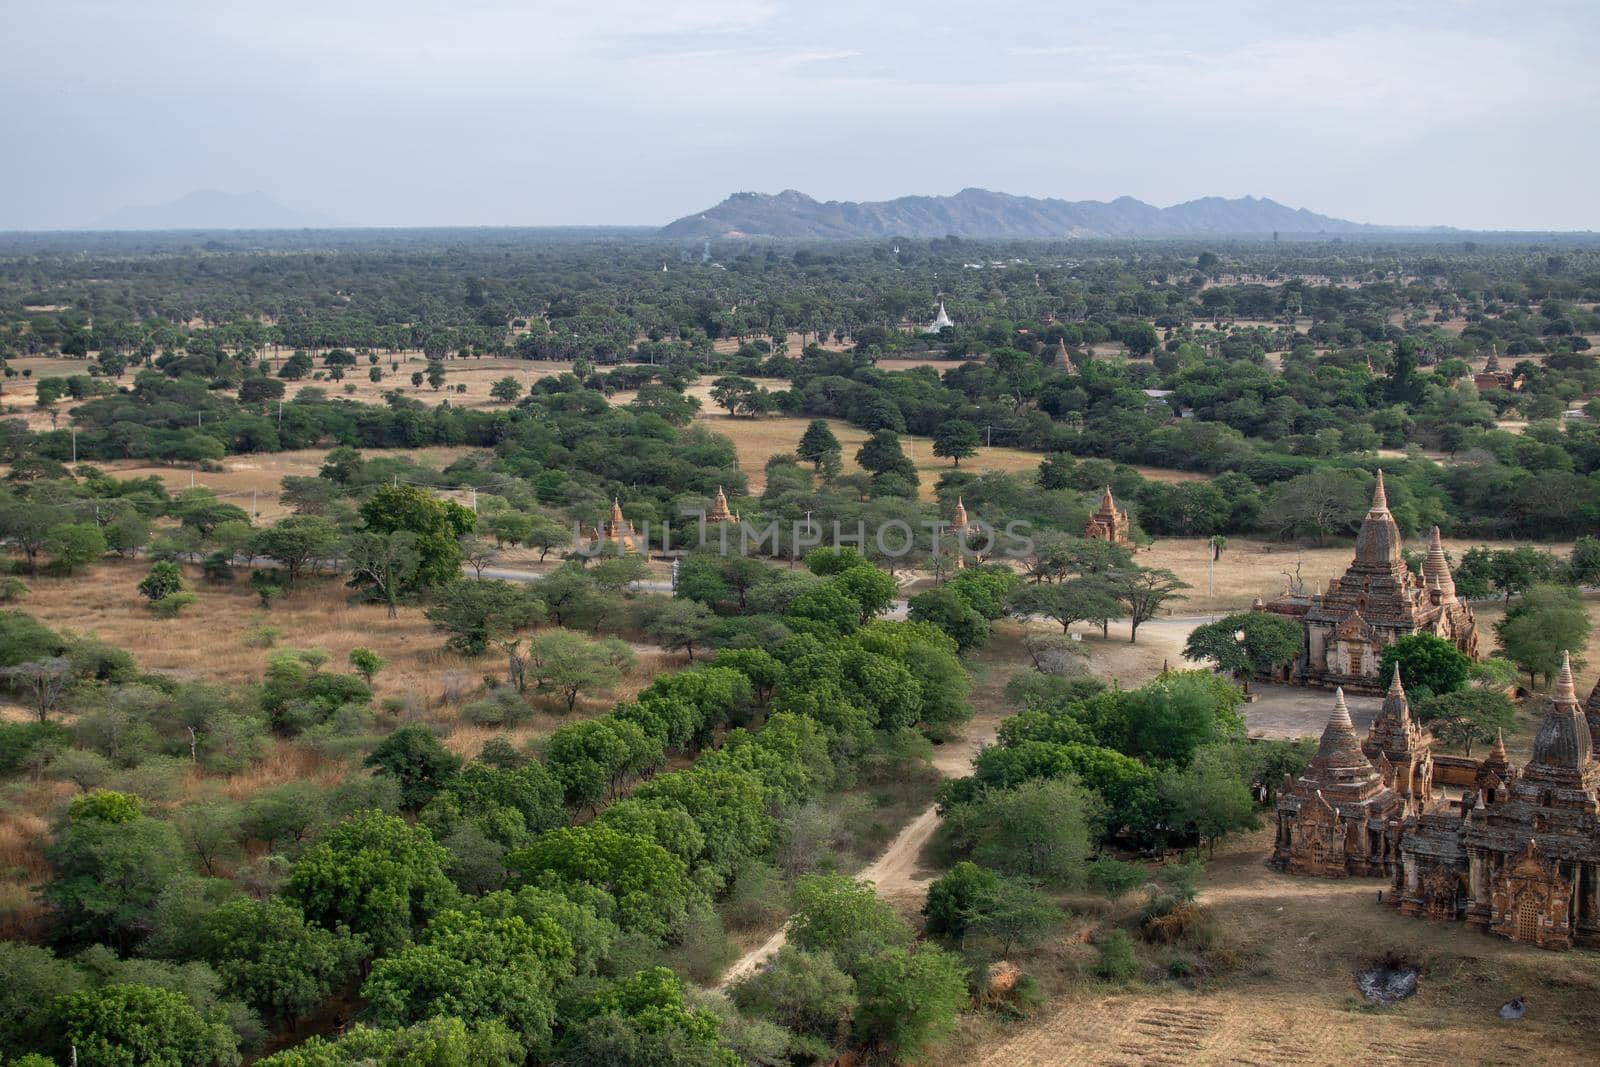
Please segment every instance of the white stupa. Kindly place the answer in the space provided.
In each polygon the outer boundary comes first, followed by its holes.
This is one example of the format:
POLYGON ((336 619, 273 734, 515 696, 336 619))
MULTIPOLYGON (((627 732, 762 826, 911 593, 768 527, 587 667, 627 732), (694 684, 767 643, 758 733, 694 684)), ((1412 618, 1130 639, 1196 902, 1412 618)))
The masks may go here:
POLYGON ((924 334, 937 334, 945 328, 954 326, 954 322, 948 315, 942 300, 938 304, 937 314, 932 323, 925 329, 924 334))

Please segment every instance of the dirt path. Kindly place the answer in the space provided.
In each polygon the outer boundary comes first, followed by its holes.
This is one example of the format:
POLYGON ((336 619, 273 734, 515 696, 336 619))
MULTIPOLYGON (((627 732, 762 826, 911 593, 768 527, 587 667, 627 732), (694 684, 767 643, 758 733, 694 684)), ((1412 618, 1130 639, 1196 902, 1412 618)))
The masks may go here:
MULTIPOLYGON (((936 748, 932 763, 944 778, 966 774, 980 749, 994 740, 1000 723, 1011 712, 1004 701, 1003 688, 1011 668, 1019 665, 1021 628, 997 636, 978 658, 979 670, 972 695, 974 715, 960 736, 936 748)), ((904 827, 875 861, 857 873, 857 877, 872 882, 881 896, 911 911, 918 907, 933 877, 920 869, 919 857, 940 823, 936 808, 930 806, 904 827)), ((725 971, 717 988, 722 989, 756 972, 781 949, 786 940, 786 929, 780 929, 763 943, 740 958, 725 971)))
MULTIPOLYGON (((932 763, 944 778, 965 775, 981 749, 994 740, 1001 722, 1013 712, 1002 692, 1011 671, 1024 665, 1020 643, 1023 631, 1019 628, 996 637, 978 658, 979 670, 972 695, 974 715, 961 736, 937 748, 932 763)), ((1138 686, 1161 671, 1162 665, 1185 666, 1181 651, 1190 631, 1205 618, 1152 620, 1140 628, 1140 641, 1133 645, 1115 634, 1108 640, 1087 639, 1090 669, 1101 678, 1138 686)), ((931 805, 903 828, 875 861, 860 871, 857 877, 873 884, 879 896, 908 912, 917 910, 938 873, 924 868, 919 859, 940 824, 936 808, 931 805)), ((716 988, 722 989, 755 973, 784 946, 787 930, 781 929, 727 968, 716 988)))

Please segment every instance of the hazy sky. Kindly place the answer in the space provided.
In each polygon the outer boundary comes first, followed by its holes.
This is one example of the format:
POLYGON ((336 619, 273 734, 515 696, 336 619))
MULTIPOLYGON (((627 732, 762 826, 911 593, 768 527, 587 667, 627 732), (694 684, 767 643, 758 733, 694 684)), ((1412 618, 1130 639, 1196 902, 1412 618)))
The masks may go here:
POLYGON ((1126 194, 1164 205, 1205 195, 1260 195, 1358 221, 1525 229, 1600 229, 1600 63, 1600 4, 1593 0, 1375 0, 1181 0, 1174 2, 811 0, 268 0, 8 0, 3 9, 8 45, 0 72, 0 229, 81 227, 124 205, 162 203, 198 189, 261 190, 289 205, 368 225, 663 223, 741 190, 799 189, 823 199, 877 199, 978 186, 1026 195, 1103 200, 1126 194))

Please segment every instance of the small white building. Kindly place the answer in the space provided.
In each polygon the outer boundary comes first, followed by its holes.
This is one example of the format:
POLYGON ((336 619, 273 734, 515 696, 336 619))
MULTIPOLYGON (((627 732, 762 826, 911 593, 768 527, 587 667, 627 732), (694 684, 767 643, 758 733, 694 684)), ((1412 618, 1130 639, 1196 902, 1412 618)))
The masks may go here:
POLYGON ((939 334, 945 327, 954 327, 954 322, 948 315, 942 300, 938 304, 936 317, 924 331, 925 334, 939 334))

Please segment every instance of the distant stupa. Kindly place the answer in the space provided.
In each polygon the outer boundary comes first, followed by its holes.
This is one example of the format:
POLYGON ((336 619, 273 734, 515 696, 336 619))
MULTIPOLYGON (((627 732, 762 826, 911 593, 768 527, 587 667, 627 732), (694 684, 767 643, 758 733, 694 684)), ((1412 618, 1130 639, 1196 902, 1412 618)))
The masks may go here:
POLYGON ((939 334, 944 328, 954 326, 954 322, 948 315, 942 300, 939 300, 936 317, 924 331, 925 334, 939 334))

